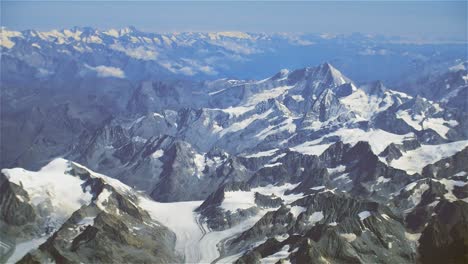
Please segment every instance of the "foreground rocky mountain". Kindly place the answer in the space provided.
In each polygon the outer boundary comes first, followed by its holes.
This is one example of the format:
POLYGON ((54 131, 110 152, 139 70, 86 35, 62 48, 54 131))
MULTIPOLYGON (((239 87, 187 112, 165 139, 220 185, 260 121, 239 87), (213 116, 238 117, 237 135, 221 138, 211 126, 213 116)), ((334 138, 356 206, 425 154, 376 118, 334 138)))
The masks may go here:
POLYGON ((183 261, 183 257, 175 253, 175 234, 159 222, 137 203, 142 199, 136 191, 113 179, 95 173, 77 164, 61 159, 56 159, 36 173, 20 169, 3 170, 1 175, 2 179, 1 211, 2 215, 2 242, 6 251, 2 257, 7 263, 19 261, 24 263, 49 261, 74 263, 83 262, 99 262, 126 261, 171 263, 183 261), (29 250, 38 249, 24 256, 29 250))
POLYGON ((454 155, 424 167, 422 175, 409 175, 404 171, 390 168, 374 154, 370 145, 361 141, 353 146, 337 141, 318 156, 302 154, 290 151, 273 157, 275 163, 263 165, 247 179, 223 184, 204 201, 165 203, 155 202, 142 192, 133 189, 116 180, 94 172, 78 164, 62 159, 54 160, 37 172, 18 169, 2 169, 0 203, 3 261, 24 263, 39 262, 106 262, 118 260, 124 262, 227 262, 248 263, 288 261, 292 263, 317 262, 331 262, 335 263, 414 262, 432 263, 436 259, 458 263, 466 262, 466 235, 468 206, 467 147, 454 155))

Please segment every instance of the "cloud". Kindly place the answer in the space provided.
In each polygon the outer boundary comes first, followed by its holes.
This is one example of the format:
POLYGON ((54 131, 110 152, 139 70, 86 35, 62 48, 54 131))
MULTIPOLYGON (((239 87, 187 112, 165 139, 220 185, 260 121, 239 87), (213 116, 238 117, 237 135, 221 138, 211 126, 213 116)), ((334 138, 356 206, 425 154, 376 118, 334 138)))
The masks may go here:
POLYGON ((112 44, 110 47, 111 49, 125 53, 128 56, 136 59, 147 60, 156 60, 158 55, 158 54, 159 53, 154 50, 140 46, 135 48, 129 47, 124 47, 120 45, 116 44, 112 44))
POLYGON ((94 71, 96 72, 98 77, 110 77, 121 78, 125 78, 125 75, 123 71, 119 68, 108 66, 101 65, 99 66, 93 67, 86 64, 85 66, 89 69, 94 71))

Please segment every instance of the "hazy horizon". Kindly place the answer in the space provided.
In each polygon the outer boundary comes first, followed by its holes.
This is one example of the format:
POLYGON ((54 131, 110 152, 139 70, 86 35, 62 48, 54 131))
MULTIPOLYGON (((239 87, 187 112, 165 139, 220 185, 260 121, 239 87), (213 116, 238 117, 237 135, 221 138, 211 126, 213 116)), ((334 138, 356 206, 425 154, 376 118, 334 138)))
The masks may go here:
POLYGON ((1 25, 13 30, 23 30, 27 29, 46 30, 70 28, 74 26, 88 26, 99 29, 120 28, 131 26, 145 32, 204 32, 237 31, 257 33, 276 33, 280 32, 299 33, 310 33, 349 34, 356 33, 389 36, 397 36, 414 39, 445 40, 461 41, 467 39, 466 12, 467 3, 463 1, 413 1, 409 2, 403 1, 390 2, 384 1, 373 2, 359 1, 326 2, 318 1, 288 2, 273 1, 265 2, 250 1, 246 2, 235 2, 225 1, 219 2, 177 1, 173 2, 151 1, 136 2, 118 1, 101 1, 95 2, 69 1, 2 1, 2 14, 1 25))

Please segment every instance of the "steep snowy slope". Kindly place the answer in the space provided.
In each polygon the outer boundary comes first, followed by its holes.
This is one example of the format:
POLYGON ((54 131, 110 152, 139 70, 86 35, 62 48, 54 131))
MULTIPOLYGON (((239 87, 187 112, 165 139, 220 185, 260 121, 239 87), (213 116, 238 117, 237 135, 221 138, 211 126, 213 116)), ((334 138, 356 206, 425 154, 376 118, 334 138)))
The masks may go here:
POLYGON ((37 172, 20 169, 3 169, 1 188, 1 225, 2 240, 13 241, 13 247, 2 255, 2 259, 8 263, 13 263, 20 260, 24 262, 37 261, 104 262, 131 259, 135 261, 157 261, 163 263, 181 262, 183 255, 178 255, 174 249, 176 239, 173 232, 149 215, 137 202, 144 198, 136 191, 116 180, 91 171, 75 163, 60 158, 54 160, 37 172), (16 208, 27 208, 31 214, 27 219, 23 219, 24 215, 17 215, 16 208), (158 247, 159 251, 154 251, 154 247, 158 247))
MULTIPOLYGON (((443 217, 444 207, 451 206, 466 214, 466 179, 468 142, 440 145, 445 152, 426 161, 432 165, 424 167, 422 174, 410 175, 404 171, 391 168, 376 154, 386 146, 359 141, 366 136, 359 136, 344 143, 340 141, 329 145, 322 151, 313 155, 290 150, 279 149, 248 155, 239 159, 254 173, 246 178, 223 184, 204 201, 160 203, 116 180, 94 172, 78 164, 58 158, 37 172, 17 168, 2 170, 0 212, 4 245, 17 244, 3 257, 11 261, 19 260, 26 254, 22 261, 61 259, 80 262, 117 260, 126 261, 190 262, 235 261, 246 262, 286 260, 297 263, 323 260, 338 261, 353 259, 369 262, 415 262, 418 251, 428 254, 416 241, 427 244, 426 240, 419 240, 419 233, 428 233, 425 224, 435 225, 436 218, 443 217), (367 254, 370 244, 374 253, 367 254), (162 249, 156 253, 151 250, 155 247, 162 249)), ((408 147, 409 139, 401 138, 395 146, 405 155, 416 155, 408 147)), ((157 158, 163 157, 163 153, 151 153, 157 158)), ((457 216, 454 221, 463 221, 457 216)))

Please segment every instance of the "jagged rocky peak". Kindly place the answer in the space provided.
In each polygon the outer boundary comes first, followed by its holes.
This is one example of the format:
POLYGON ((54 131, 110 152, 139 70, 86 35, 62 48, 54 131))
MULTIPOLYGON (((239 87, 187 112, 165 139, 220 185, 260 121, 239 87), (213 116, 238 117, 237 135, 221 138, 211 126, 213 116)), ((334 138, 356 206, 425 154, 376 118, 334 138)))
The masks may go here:
POLYGON ((426 112, 431 111, 433 112, 437 110, 434 108, 433 104, 432 104, 425 98, 418 95, 408 102, 408 103, 415 114, 422 114, 426 112))
POLYGON ((289 75, 288 81, 293 82, 298 82, 304 80, 310 81, 317 86, 320 85, 326 87, 335 87, 343 84, 352 82, 349 78, 345 76, 339 71, 329 63, 324 63, 316 67, 309 67, 292 71, 289 75))
POLYGON ((387 88, 382 81, 378 80, 379 81, 375 81, 366 85, 361 86, 360 88, 366 92, 367 94, 372 95, 379 96, 383 96, 386 91, 388 90, 387 88))

